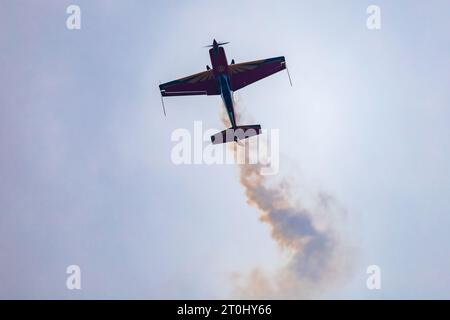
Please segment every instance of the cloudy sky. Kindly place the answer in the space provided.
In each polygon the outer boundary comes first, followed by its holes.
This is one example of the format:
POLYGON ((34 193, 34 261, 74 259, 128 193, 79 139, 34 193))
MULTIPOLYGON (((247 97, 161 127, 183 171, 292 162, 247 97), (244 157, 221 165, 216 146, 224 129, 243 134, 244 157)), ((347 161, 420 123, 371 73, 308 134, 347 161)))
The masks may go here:
POLYGON ((284 72, 237 92, 238 106, 264 127, 280 129, 280 175, 295 182, 296 189, 323 190, 335 198, 346 213, 340 224, 343 245, 352 250, 351 265, 343 280, 327 285, 313 296, 320 298, 450 298, 450 253, 448 249, 450 217, 450 59, 448 1, 281 1, 148 1, 140 0, 52 1, 0 0, 0 298, 234 298, 236 278, 258 268, 275 273, 285 257, 255 208, 249 206, 235 165, 173 165, 171 133, 180 127, 193 131, 194 120, 202 120, 205 128, 222 128, 220 97, 184 97, 166 99, 167 117, 163 117, 157 84, 204 70, 210 59, 204 47, 215 39, 232 42, 225 47, 229 59, 238 62, 285 55, 294 84, 291 88, 284 72), (66 267, 75 264, 81 267, 82 290, 66 289, 66 267), (366 289, 366 267, 375 264, 381 268, 382 290, 366 289), (81 30, 66 29, 67 7, 73 3, 81 7, 81 30), (366 8, 373 3, 381 8, 381 30, 368 30, 366 8))

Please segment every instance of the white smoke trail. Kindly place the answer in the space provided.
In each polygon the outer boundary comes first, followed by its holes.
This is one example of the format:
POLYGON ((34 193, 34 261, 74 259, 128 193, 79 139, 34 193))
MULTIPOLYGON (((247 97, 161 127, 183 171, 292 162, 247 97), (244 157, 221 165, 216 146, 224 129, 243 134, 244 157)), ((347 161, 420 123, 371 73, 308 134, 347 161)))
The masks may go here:
MULTIPOLYGON (((294 190, 286 180, 275 180, 271 177, 261 175, 261 165, 253 165, 247 162, 239 165, 240 182, 245 189, 248 204, 257 208, 261 214, 260 221, 269 224, 272 230, 272 237, 283 250, 288 252, 289 258, 286 264, 275 274, 267 275, 261 267, 257 267, 247 276, 240 275, 235 278, 235 290, 234 295, 240 298, 304 298, 313 297, 323 292, 345 276, 351 268, 352 252, 344 245, 342 236, 339 232, 338 219, 345 217, 345 212, 331 196, 321 193, 304 198, 298 193, 293 198, 294 190), (315 203, 312 208, 304 207, 305 203, 315 203)), ((249 143, 243 147, 251 149, 244 153, 247 157, 252 152, 258 152, 249 143)), ((231 144, 234 151, 243 146, 231 144)), ((228 126, 227 119, 223 117, 224 123, 228 126)), ((257 139, 265 139, 262 135, 257 139)))

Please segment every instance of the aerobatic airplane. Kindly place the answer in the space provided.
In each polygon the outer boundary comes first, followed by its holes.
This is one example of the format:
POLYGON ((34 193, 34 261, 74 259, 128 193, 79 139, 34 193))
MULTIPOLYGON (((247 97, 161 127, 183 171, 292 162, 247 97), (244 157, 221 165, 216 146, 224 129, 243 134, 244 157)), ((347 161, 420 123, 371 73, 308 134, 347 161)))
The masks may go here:
POLYGON ((216 144, 242 140, 261 133, 261 125, 237 125, 234 111, 233 92, 282 70, 286 69, 285 56, 235 64, 234 58, 229 66, 224 50, 221 46, 228 43, 219 43, 214 39, 209 51, 212 67, 206 66, 207 70, 190 76, 159 85, 162 97, 171 96, 202 95, 221 95, 232 127, 214 135, 211 138, 212 143, 216 144))

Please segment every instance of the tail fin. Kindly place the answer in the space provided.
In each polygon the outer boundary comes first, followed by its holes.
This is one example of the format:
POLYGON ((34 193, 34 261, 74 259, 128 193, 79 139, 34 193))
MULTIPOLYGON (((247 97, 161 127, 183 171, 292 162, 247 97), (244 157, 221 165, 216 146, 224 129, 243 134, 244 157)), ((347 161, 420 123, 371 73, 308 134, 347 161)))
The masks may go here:
POLYGON ((243 126, 239 126, 235 128, 230 128, 211 136, 211 142, 214 144, 218 144, 231 142, 235 141, 236 142, 240 140, 246 139, 253 136, 259 135, 261 132, 261 125, 245 125, 243 126))

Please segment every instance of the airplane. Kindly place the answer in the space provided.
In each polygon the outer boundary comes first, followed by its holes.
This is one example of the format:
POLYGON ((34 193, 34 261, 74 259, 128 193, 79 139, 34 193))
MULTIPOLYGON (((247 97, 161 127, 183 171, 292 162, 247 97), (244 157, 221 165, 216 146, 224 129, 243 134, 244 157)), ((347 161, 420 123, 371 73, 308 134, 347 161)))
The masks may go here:
POLYGON ((159 85, 164 113, 165 115, 165 110, 163 97, 178 96, 205 95, 221 95, 224 104, 231 124, 230 128, 211 136, 211 140, 212 144, 217 144, 243 140, 261 133, 261 125, 237 125, 235 116, 234 107, 233 92, 285 69, 287 70, 290 83, 292 84, 286 65, 285 57, 281 56, 272 58, 241 63, 235 63, 234 59, 228 64, 224 48, 222 46, 230 42, 219 43, 214 39, 212 45, 206 46, 211 48, 209 52, 212 68, 207 65, 205 71, 159 85))

